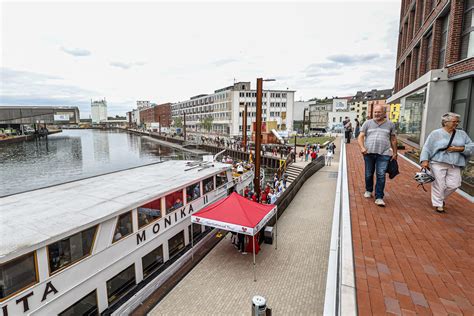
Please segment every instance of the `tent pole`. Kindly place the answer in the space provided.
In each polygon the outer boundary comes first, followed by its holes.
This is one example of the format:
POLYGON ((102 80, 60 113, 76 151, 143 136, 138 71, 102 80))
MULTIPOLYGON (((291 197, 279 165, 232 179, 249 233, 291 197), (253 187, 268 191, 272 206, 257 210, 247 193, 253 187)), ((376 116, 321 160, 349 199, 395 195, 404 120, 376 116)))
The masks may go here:
POLYGON ((194 247, 193 242, 193 223, 191 223, 191 237, 190 235, 191 241, 192 249, 191 249, 192 261, 194 261, 194 256, 193 245, 194 247))
POLYGON ((275 231, 275 249, 277 249, 278 231, 277 227, 278 217, 278 208, 276 211, 276 216, 275 231))
POLYGON ((253 242, 253 262, 254 278, 254 282, 256 282, 256 269, 255 252, 255 236, 256 235, 252 236, 253 242))

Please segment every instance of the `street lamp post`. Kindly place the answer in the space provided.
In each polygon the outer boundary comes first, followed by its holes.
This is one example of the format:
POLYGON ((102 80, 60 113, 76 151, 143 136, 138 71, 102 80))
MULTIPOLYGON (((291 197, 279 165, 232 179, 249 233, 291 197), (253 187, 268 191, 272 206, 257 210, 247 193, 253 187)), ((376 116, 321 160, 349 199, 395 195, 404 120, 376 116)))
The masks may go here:
POLYGON ((260 178, 261 151, 260 149, 261 145, 261 135, 262 113, 262 100, 263 94, 262 90, 263 86, 263 81, 275 81, 275 79, 267 79, 257 78, 256 104, 256 119, 255 142, 255 175, 254 182, 255 192, 259 201, 261 195, 260 178))
POLYGON ((184 141, 186 141, 186 113, 183 113, 183 133, 184 141))
POLYGON ((244 152, 247 152, 247 117, 248 113, 247 102, 244 103, 243 123, 242 129, 243 131, 243 148, 244 152))

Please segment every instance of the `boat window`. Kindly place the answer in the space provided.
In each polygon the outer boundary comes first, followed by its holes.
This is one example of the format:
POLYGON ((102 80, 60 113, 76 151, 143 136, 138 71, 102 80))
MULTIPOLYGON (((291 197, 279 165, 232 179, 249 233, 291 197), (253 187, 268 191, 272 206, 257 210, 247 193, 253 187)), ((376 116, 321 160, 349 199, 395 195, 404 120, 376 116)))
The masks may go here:
POLYGON ((185 246, 184 231, 181 231, 170 239, 168 241, 169 254, 169 258, 171 258, 180 252, 185 246))
POLYGON ((192 226, 192 230, 193 240, 196 241, 196 240, 200 235, 202 232, 202 226, 199 224, 192 223, 192 224, 188 226, 188 234, 191 239, 191 228, 192 226))
POLYGON ((127 213, 120 215, 118 219, 116 228, 114 233, 113 242, 115 242, 128 235, 132 233, 133 232, 132 223, 132 214, 131 212, 127 212, 127 213))
POLYGON ((56 272, 56 271, 74 263, 91 254, 91 251, 97 226, 88 229, 49 245, 47 246, 48 252, 50 274, 56 272))
POLYGON ((187 200, 186 198, 187 203, 188 203, 200 197, 200 182, 198 182, 187 187, 186 190, 187 200))
POLYGON ((227 183, 228 182, 227 175, 226 171, 224 171, 217 175, 216 176, 216 187, 219 187, 227 183))
POLYGON ((182 190, 179 190, 166 196, 166 209, 168 215, 171 211, 172 211, 183 206, 183 194, 182 190))
POLYGON ((138 207, 138 224, 139 228, 140 228, 160 218, 161 218, 161 198, 158 198, 158 199, 138 207))
POLYGON ((65 310, 57 315, 60 316, 67 316, 84 315, 93 316, 98 315, 98 309, 96 289, 90 293, 65 310))
POLYGON ((204 180, 203 179, 203 184, 204 194, 206 194, 214 190, 214 177, 210 177, 204 180))
POLYGON ((109 305, 116 301, 126 294, 130 289, 134 287, 135 283, 135 275, 134 264, 133 264, 106 282, 108 301, 109 305))
POLYGON ((143 274, 144 277, 146 277, 155 271, 160 267, 162 266, 164 261, 163 256, 163 247, 161 244, 160 246, 156 248, 142 258, 143 274))
POLYGON ((35 253, 32 252, 9 261, 0 265, 0 300, 24 289, 27 287, 32 285, 37 282, 36 264, 35 253))

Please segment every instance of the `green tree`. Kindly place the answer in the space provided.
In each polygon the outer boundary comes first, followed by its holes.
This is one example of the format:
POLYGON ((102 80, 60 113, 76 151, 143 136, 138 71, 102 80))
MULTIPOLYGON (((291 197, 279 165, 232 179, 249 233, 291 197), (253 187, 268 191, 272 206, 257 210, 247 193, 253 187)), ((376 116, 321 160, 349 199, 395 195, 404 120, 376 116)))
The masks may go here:
POLYGON ((210 132, 212 128, 213 121, 213 117, 211 116, 206 116, 205 118, 201 120, 201 126, 208 132, 210 132))
POLYGON ((182 128, 183 126, 182 118, 180 117, 176 117, 178 118, 174 119, 174 126, 177 128, 182 128))

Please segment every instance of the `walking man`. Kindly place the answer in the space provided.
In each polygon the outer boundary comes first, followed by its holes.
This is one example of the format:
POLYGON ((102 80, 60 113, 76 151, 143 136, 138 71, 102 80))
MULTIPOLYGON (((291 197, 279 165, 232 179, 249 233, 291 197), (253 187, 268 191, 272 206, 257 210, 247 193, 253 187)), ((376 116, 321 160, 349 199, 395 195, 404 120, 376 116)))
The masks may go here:
POLYGON ((346 116, 344 121, 343 122, 346 143, 350 143, 351 136, 352 132, 352 125, 350 120, 349 117, 346 116))
POLYGON ((380 105, 376 105, 373 112, 374 118, 366 121, 362 126, 358 140, 361 152, 364 156, 365 166, 365 179, 366 191, 363 197, 368 198, 372 197, 373 187, 373 179, 374 171, 376 174, 375 197, 375 204, 379 206, 385 206, 384 199, 385 176, 388 164, 391 159, 397 159, 397 141, 394 123, 385 119, 385 111, 384 107, 380 105))

